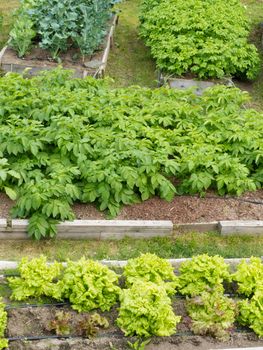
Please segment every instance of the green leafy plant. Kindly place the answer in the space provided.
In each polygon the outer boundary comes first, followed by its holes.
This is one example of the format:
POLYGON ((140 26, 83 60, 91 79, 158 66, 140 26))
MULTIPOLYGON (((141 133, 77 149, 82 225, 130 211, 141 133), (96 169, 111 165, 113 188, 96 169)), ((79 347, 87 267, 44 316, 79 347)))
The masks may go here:
POLYGON ((238 321, 243 325, 245 325, 251 328, 259 337, 263 337, 263 285, 261 284, 256 290, 253 296, 249 301, 249 299, 243 300, 238 303, 239 308, 239 312, 238 321))
POLYGON ((16 51, 18 55, 18 57, 23 57, 30 49, 32 45, 32 41, 35 36, 36 36, 36 32, 34 29, 34 24, 28 15, 19 15, 19 19, 15 22, 13 27, 9 34, 10 38, 9 37, 8 45, 16 51))
POLYGON ((0 349, 3 349, 8 347, 8 340, 4 338, 5 334, 5 330, 7 325, 7 313, 5 310, 5 305, 2 301, 2 297, 0 300, 0 349))
POLYGON ((211 335, 221 340, 227 340, 230 336, 230 332, 233 327, 235 319, 236 310, 236 306, 233 300, 228 298, 223 295, 221 289, 210 292, 203 292, 202 294, 191 299, 187 300, 187 309, 188 313, 192 320, 191 326, 191 330, 196 334, 201 335, 211 335))
POLYGON ((0 30, 2 30, 3 24, 3 15, 1 11, 0 13, 0 30))
POLYGON ((107 328, 109 327, 109 323, 107 319, 97 313, 94 314, 90 315, 89 315, 85 317, 79 322, 77 327, 77 331, 80 336, 82 336, 90 338, 95 337, 99 330, 99 328, 107 328))
POLYGON ((262 150, 263 126, 262 113, 244 107, 249 95, 235 88, 216 86, 208 90, 201 96, 196 96, 192 90, 186 91, 169 90, 165 88, 151 90, 137 87, 109 89, 106 81, 91 79, 72 79, 72 73, 59 68, 32 79, 26 79, 17 74, 11 73, 0 79, 0 190, 5 191, 16 202, 12 212, 12 217, 29 218, 28 232, 31 237, 38 239, 56 236, 58 222, 75 219, 71 207, 74 202, 93 203, 110 217, 115 217, 123 206, 146 200, 155 195, 165 200, 172 200, 175 194, 205 194, 209 188, 221 194, 239 195, 246 191, 261 188, 263 181, 263 154, 262 150))
POLYGON ((179 268, 180 275, 179 276, 179 290, 181 294, 185 295, 196 296, 201 295, 205 291, 213 291, 215 288, 220 291, 223 292, 224 289, 223 284, 224 281, 230 281, 229 266, 225 263, 223 258, 219 256, 209 256, 206 254, 195 256, 190 260, 182 263, 179 268))
POLYGON ((141 35, 145 40, 146 45, 151 48, 151 52, 156 61, 159 68, 167 73, 176 75, 191 74, 200 78, 221 78, 225 76, 232 76, 245 77, 249 79, 254 79, 259 71, 260 62, 259 55, 255 46, 248 43, 249 29, 244 7, 239 0, 231 0, 226 3, 224 0, 191 0, 187 1, 181 0, 162 1, 144 0, 141 9, 141 35))
POLYGON ((255 257, 251 257, 248 263, 244 258, 237 267, 237 271, 232 275, 233 281, 237 281, 238 287, 238 293, 243 294, 249 297, 254 294, 260 284, 263 284, 263 264, 260 258, 255 257))
POLYGON ((176 332, 176 326, 181 317, 174 314, 172 309, 171 302, 163 286, 159 286, 151 282, 139 280, 137 283, 133 283, 130 289, 122 290, 120 297, 120 304, 119 315, 117 320, 117 324, 125 334, 127 336, 135 335, 143 337, 149 337, 153 335, 162 336, 168 336, 176 332))
POLYGON ((41 48, 49 50, 53 59, 59 61, 59 53, 77 45, 80 49, 83 55, 89 54, 90 55, 97 49, 105 36, 112 5, 110 0, 69 0, 62 2, 59 0, 41 0, 37 1, 22 1, 18 17, 10 34, 11 38, 10 43, 14 49, 18 51, 20 57, 24 55, 18 40, 22 34, 23 40, 20 41, 26 46, 27 51, 31 42, 30 32, 32 37, 37 34, 38 43, 41 48), (32 27, 36 29, 33 36, 32 27), (30 22, 27 20, 30 16, 30 22))
POLYGON ((88 311, 99 308, 103 311, 109 310, 118 300, 120 289, 117 285, 118 283, 118 275, 107 267, 95 261, 89 260, 83 258, 76 262, 68 261, 64 273, 63 277, 58 283, 62 298, 66 298, 70 301, 72 308, 80 312, 84 311, 88 311))
POLYGON ((128 341, 127 343, 130 349, 137 350, 144 350, 146 345, 148 345, 151 341, 151 339, 146 339, 148 340, 143 341, 139 339, 137 340, 133 343, 132 343, 128 341))
POLYGON ((71 316, 69 313, 62 311, 58 311, 60 312, 56 312, 54 320, 51 320, 48 325, 47 328, 49 331, 55 331, 55 334, 58 335, 69 335, 71 331, 71 328, 69 323, 71 318, 71 316))
POLYGON ((18 268, 21 277, 9 277, 8 280, 9 286, 11 287, 12 291, 11 299, 18 300, 24 300, 30 297, 38 297, 45 296, 52 297, 59 300, 60 292, 58 286, 57 280, 60 276, 62 272, 62 264, 55 262, 49 265, 45 256, 40 256, 39 258, 35 258, 29 261, 27 257, 21 259, 18 268))
POLYGON ((159 285, 163 285, 168 293, 169 294, 174 294, 176 289, 178 286, 178 279, 175 275, 172 265, 166 260, 159 257, 154 254, 146 253, 134 259, 130 259, 124 269, 124 275, 126 279, 126 284, 128 288, 134 283, 135 283, 139 280, 155 283, 159 285))

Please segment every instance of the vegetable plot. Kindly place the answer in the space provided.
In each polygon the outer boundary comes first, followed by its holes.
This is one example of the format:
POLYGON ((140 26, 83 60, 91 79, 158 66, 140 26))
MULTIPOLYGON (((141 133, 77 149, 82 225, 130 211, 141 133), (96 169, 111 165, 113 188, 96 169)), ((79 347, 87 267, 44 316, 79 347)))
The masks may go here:
POLYGON ((59 61, 59 52, 66 52, 69 48, 78 47, 83 57, 90 55, 96 50, 102 41, 106 33, 107 23, 110 17, 111 0, 69 0, 65 1, 55 0, 22 0, 21 6, 17 13, 17 19, 10 33, 9 46, 13 48, 17 53, 19 57, 23 57, 30 49, 33 45, 37 44, 40 48, 49 50, 53 59, 59 61))
POLYGON ((56 234, 56 225, 59 221, 75 219, 70 205, 75 201, 86 203, 95 202, 100 210, 108 210, 111 217, 116 216, 122 205, 135 203, 157 195, 166 200, 171 200, 176 193, 199 193, 203 196, 208 188, 212 188, 222 195, 227 193, 239 195, 245 191, 261 188, 263 181, 262 159, 263 155, 263 121, 262 114, 252 109, 242 108, 249 96, 238 89, 217 86, 207 90, 203 96, 196 96, 193 91, 171 91, 165 88, 153 90, 136 87, 108 90, 106 82, 88 78, 84 80, 71 79, 71 72, 58 69, 29 80, 15 74, 8 74, 0 80, 0 189, 17 201, 12 213, 14 217, 29 218, 29 235, 38 239, 56 234))
MULTIPOLYGON (((56 300, 69 301, 71 307, 79 312, 86 312, 96 309, 103 312, 108 311, 117 306, 118 314, 115 319, 117 324, 126 336, 150 337, 154 335, 159 336, 169 336, 175 334, 180 323, 184 324, 196 335, 210 335, 220 340, 228 340, 237 326, 235 322, 250 327, 259 337, 263 337, 262 307, 263 287, 262 281, 263 265, 260 260, 252 257, 248 263, 244 259, 233 274, 229 272, 229 267, 220 256, 197 255, 190 260, 180 266, 178 276, 173 272, 173 268, 169 262, 152 254, 143 254, 136 258, 129 260, 123 272, 122 289, 119 285, 119 275, 101 263, 83 258, 78 261, 68 261, 66 268, 55 262, 48 264, 44 256, 30 260, 23 258, 18 269, 21 276, 8 278, 9 285, 12 289, 11 299, 18 300, 27 300, 31 297, 51 296, 56 300), (254 293, 246 298, 246 292, 239 289, 237 295, 235 291, 235 282, 240 280, 239 276, 242 271, 254 276, 255 286, 254 293), (177 311, 183 315, 177 315, 174 307, 179 298, 184 304, 187 312, 177 311), (185 292, 193 290, 194 282, 198 287, 195 293, 190 292, 183 302, 185 292), (217 271, 213 272, 212 264, 221 261, 225 264, 217 266, 217 271), (207 270, 205 278, 200 274, 193 275, 194 272, 207 270), (47 290, 38 282, 46 280, 48 285, 47 290), (168 291, 166 285, 170 280, 175 281, 174 286, 170 282, 168 291), (160 271, 160 266, 164 266, 164 271, 160 271), (151 265, 151 273, 148 272, 151 265), (230 292, 232 297, 226 294, 230 292)), ((79 325, 81 330, 80 335, 89 337, 96 334, 98 326, 106 328, 110 325, 105 318, 101 318, 99 314, 85 315, 85 317, 79 325)), ((70 315, 62 312, 56 314, 48 329, 59 335, 70 334, 73 323, 70 315)), ((0 319, 5 327, 7 315, 3 313, 0 319)))
POLYGON ((234 76, 240 78, 254 79, 258 75, 259 65, 259 56, 255 46, 248 43, 249 25, 244 6, 237 0, 226 1, 222 0, 164 0, 160 1, 152 0, 144 0, 141 9, 141 35, 144 39, 147 46, 151 48, 152 55, 156 60, 158 67, 166 73, 178 75, 190 74, 200 78, 221 78, 225 76, 234 76))

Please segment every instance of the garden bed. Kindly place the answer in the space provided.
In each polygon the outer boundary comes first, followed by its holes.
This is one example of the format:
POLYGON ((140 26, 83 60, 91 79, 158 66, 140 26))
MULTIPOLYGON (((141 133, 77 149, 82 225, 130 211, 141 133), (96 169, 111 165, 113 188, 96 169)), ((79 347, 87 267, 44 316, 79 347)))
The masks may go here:
MULTIPOLYGON (((118 16, 115 15, 109 25, 109 30, 103 42, 98 49, 91 57, 87 57, 83 64, 82 58, 77 49, 71 49, 60 55, 61 63, 64 68, 74 70, 74 77, 81 78, 88 76, 100 77, 104 75, 110 50, 113 45, 113 36, 115 28, 118 22, 118 16)), ((4 47, 0 53, 0 66, 4 72, 10 72, 23 73, 25 69, 30 69, 26 72, 30 76, 35 76, 41 71, 50 70, 55 68, 60 64, 51 60, 49 51, 38 48, 33 48, 30 53, 25 56, 25 58, 19 58, 14 50, 8 47, 4 47)))
MULTIPOLYGON (((142 203, 124 206, 117 218, 119 220, 171 220, 174 224, 185 223, 221 221, 222 220, 263 220, 263 190, 259 190, 255 192, 248 192, 239 197, 223 196, 218 196, 211 192, 203 198, 199 196, 177 196, 170 202, 154 197, 142 203)), ((73 207, 76 219, 82 219, 97 220, 106 219, 105 214, 96 209, 96 205, 76 203, 73 207)), ((6 218, 10 210, 14 203, 4 193, 0 193, 0 218, 6 218)))
MULTIPOLYGON (((51 336, 51 338, 44 340, 36 340, 32 341, 24 340, 10 341, 9 350, 36 349, 48 349, 49 347, 53 350, 72 349, 76 350, 89 349, 106 350, 111 349, 122 350, 129 349, 127 341, 133 342, 137 339, 124 337, 123 333, 114 325, 118 314, 116 307, 110 312, 99 313, 108 319, 110 325, 108 329, 100 330, 99 334, 93 339, 75 338, 78 334, 74 331, 70 334, 74 337, 70 339, 52 339, 54 332, 47 331, 46 328, 57 312, 63 311, 71 315, 71 323, 73 327, 89 313, 83 313, 79 314, 66 306, 60 307, 52 306, 50 307, 34 307, 16 308, 8 310, 8 319, 7 336, 11 338, 14 337, 21 337, 34 336, 36 337, 51 336)), ((174 349, 183 350, 200 349, 204 350, 213 348, 222 349, 227 347, 258 346, 262 345, 262 340, 259 340, 255 334, 248 330, 244 329, 242 334, 238 329, 233 330, 230 340, 223 343, 210 337, 202 337, 193 335, 190 331, 188 326, 189 322, 185 309, 185 301, 181 299, 177 299, 172 303, 175 313, 182 316, 182 320, 178 326, 177 334, 169 337, 154 337, 149 345, 145 346, 147 350, 167 350, 174 349)))

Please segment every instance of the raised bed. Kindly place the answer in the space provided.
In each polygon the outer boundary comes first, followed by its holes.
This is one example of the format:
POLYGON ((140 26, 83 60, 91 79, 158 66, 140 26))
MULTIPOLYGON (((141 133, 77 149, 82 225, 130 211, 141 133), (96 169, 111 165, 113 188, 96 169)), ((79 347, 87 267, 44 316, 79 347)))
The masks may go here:
MULTIPOLYGON (((63 68, 74 70, 74 77, 79 78, 84 78, 87 76, 101 77, 104 75, 107 64, 110 49, 113 45, 113 37, 115 28, 118 22, 118 16, 115 14, 109 27, 109 31, 99 49, 89 58, 83 64, 80 58, 73 62, 69 53, 63 54, 61 56, 63 68)), ((23 73, 27 68, 27 75, 34 76, 42 71, 54 69, 58 66, 58 63, 48 59, 48 55, 44 50, 38 49, 32 49, 32 52, 23 59, 18 58, 14 50, 8 47, 4 47, 0 52, 0 68, 5 72, 10 72, 23 73), (40 55, 44 55, 42 59, 38 58, 40 55)))
MULTIPOLYGON (((68 302, 55 302, 49 301, 48 304, 42 304, 31 299, 28 304, 7 304, 6 309, 8 313, 8 321, 6 335, 9 341, 9 350, 33 350, 37 349, 42 350, 50 349, 55 350, 71 349, 78 350, 91 349, 102 350, 119 349, 126 350, 130 349, 128 342, 135 343, 136 337, 125 337, 121 330, 116 326, 116 320, 118 316, 118 309, 119 305, 117 303, 110 311, 104 312, 96 310, 89 312, 84 312, 78 313, 71 308, 68 302), (90 339, 83 335, 79 335, 80 323, 95 312, 106 318, 110 325, 105 329, 99 327, 97 335, 90 339), (50 329, 51 322, 55 319, 57 314, 63 312, 67 319, 66 324, 70 327, 66 334, 59 333, 55 334, 55 330, 50 329)), ((181 320, 177 327, 177 332, 169 337, 151 337, 151 343, 144 349, 151 350, 171 350, 175 349, 180 350, 201 350, 222 349, 235 346, 239 348, 244 347, 252 347, 261 350, 262 341, 249 328, 242 328, 236 323, 231 331, 229 340, 223 342, 207 336, 197 336, 192 333, 188 315, 186 309, 186 298, 177 293, 172 299, 173 309, 176 315, 181 315, 181 320)), ((15 268, 17 263, 13 262, 3 266, 4 262, 0 262, 0 269, 7 268, 15 268)), ((171 259, 170 262, 177 268, 181 262, 189 259, 171 259)), ((224 259, 230 265, 240 263, 240 259, 224 259)), ((116 261, 110 267, 123 267, 125 262, 116 261)), ((234 298, 238 296, 235 294, 225 294, 234 298)), ((232 292, 230 288, 226 293, 232 292)), ((5 303, 9 302, 7 297, 5 303)))
MULTIPOLYGON (((9 346, 9 350, 42 350, 46 349, 59 350, 67 349, 82 350, 86 349, 95 350, 105 350, 116 349, 129 350, 128 341, 134 343, 136 338, 128 338, 124 337, 121 331, 116 328, 115 323, 117 312, 116 307, 110 312, 102 313, 106 317, 110 324, 109 328, 104 330, 100 330, 98 335, 92 339, 78 337, 73 333, 71 337, 57 337, 61 339, 52 339, 52 333, 45 330, 45 326, 53 319, 56 312, 63 310, 71 315, 71 324, 75 324, 82 319, 85 314, 78 314, 67 307, 36 307, 38 308, 26 307, 28 308, 12 309, 8 310, 8 335, 11 339, 9 346), (33 337, 30 340, 29 334, 33 337)), ((196 336, 191 333, 182 322, 176 334, 169 337, 153 337, 150 344, 144 350, 190 350, 194 349, 199 350, 207 350, 223 348, 234 346, 239 348, 243 346, 247 347, 252 346, 259 350, 262 343, 254 334, 249 331, 242 333, 234 332, 229 341, 223 343, 209 337, 196 336)), ((185 313, 184 301, 180 300, 175 300, 173 306, 176 312, 181 314, 187 320, 185 313)))
MULTIPOLYGON (((138 239, 143 239, 155 237, 168 237, 177 232, 218 232, 223 235, 242 234, 260 235, 263 234, 263 221, 257 220, 244 221, 240 220, 228 221, 219 221, 195 223, 190 223, 174 224, 168 220, 129 220, 76 220, 72 221, 68 221, 58 224, 58 230, 57 239, 77 239, 118 240, 127 237, 138 239)), ((0 219, 0 240, 25 239, 31 238, 27 234, 28 220, 18 220, 0 219)))

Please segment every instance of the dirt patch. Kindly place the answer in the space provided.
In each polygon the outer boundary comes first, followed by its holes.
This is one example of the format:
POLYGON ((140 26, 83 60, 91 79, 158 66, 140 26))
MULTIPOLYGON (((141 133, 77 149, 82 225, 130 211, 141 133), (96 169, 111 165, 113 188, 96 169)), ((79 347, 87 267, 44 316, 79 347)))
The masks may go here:
MULTIPOLYGON (((28 65, 36 67, 45 67, 54 68, 59 64, 53 60, 52 60, 50 52, 46 50, 38 48, 39 47, 34 47, 29 54, 26 55, 23 59, 17 57, 16 53, 13 49, 9 48, 5 51, 5 53, 2 59, 2 64, 8 64, 10 63, 15 64, 28 65)), ((59 56, 64 68, 68 68, 68 69, 72 68, 83 67, 84 68, 82 59, 82 55, 78 49, 73 48, 64 53, 62 52, 59 56)), ((101 61, 103 56, 105 41, 93 55, 86 58, 87 61, 101 61)))
MULTIPOLYGON (((34 336, 55 335, 55 331, 50 331, 49 326, 51 321, 55 319, 57 312, 63 312, 65 316, 69 316, 70 335, 78 337, 79 323, 89 316, 97 312, 88 313, 88 312, 79 313, 66 306, 60 307, 52 306, 50 307, 31 307, 10 309, 8 312, 8 322, 7 333, 9 337, 25 336, 23 337, 34 336)), ((117 309, 113 308, 110 312, 101 312, 99 313, 109 321, 109 328, 100 330, 100 336, 110 335, 112 334, 121 336, 120 330, 115 327, 115 323, 117 316, 117 309)))
MULTIPOLYGON (((30 307, 28 308, 12 309, 8 311, 8 322, 7 337, 26 336, 45 336, 52 335, 52 332, 47 330, 47 326, 52 319, 54 319, 56 312, 63 311, 70 314, 70 325, 72 329, 71 334, 74 338, 64 339, 47 339, 31 341, 10 341, 9 350, 70 350, 125 350, 130 349, 127 342, 134 342, 136 338, 126 338, 116 326, 117 308, 113 308, 111 312, 100 313, 109 321, 109 328, 99 331, 98 335, 92 339, 76 337, 78 324, 88 313, 77 313, 69 307, 40 307, 34 308, 30 307)), ((255 346, 263 345, 263 341, 258 339, 256 335, 250 332, 242 333, 233 332, 229 341, 223 343, 210 337, 203 337, 191 335, 189 327, 190 323, 185 310, 185 300, 181 299, 176 299, 173 304, 174 310, 177 314, 182 316, 182 320, 178 326, 177 333, 170 337, 153 337, 150 344, 146 346, 146 350, 197 350, 220 349, 228 347, 255 346)))
MULTIPOLYGON (((120 213, 116 218, 120 220, 170 220, 176 224, 180 223, 201 222, 225 220, 263 220, 263 190, 259 190, 254 192, 249 192, 239 197, 226 197, 218 196, 210 191, 205 198, 194 196, 177 196, 170 202, 154 197, 141 203, 127 206, 124 206, 120 213)), ((82 204, 78 203, 73 205, 73 210, 77 219, 106 219, 106 215, 98 210, 91 204, 82 204)), ((5 218, 14 203, 4 194, 0 192, 0 218, 5 218)))

